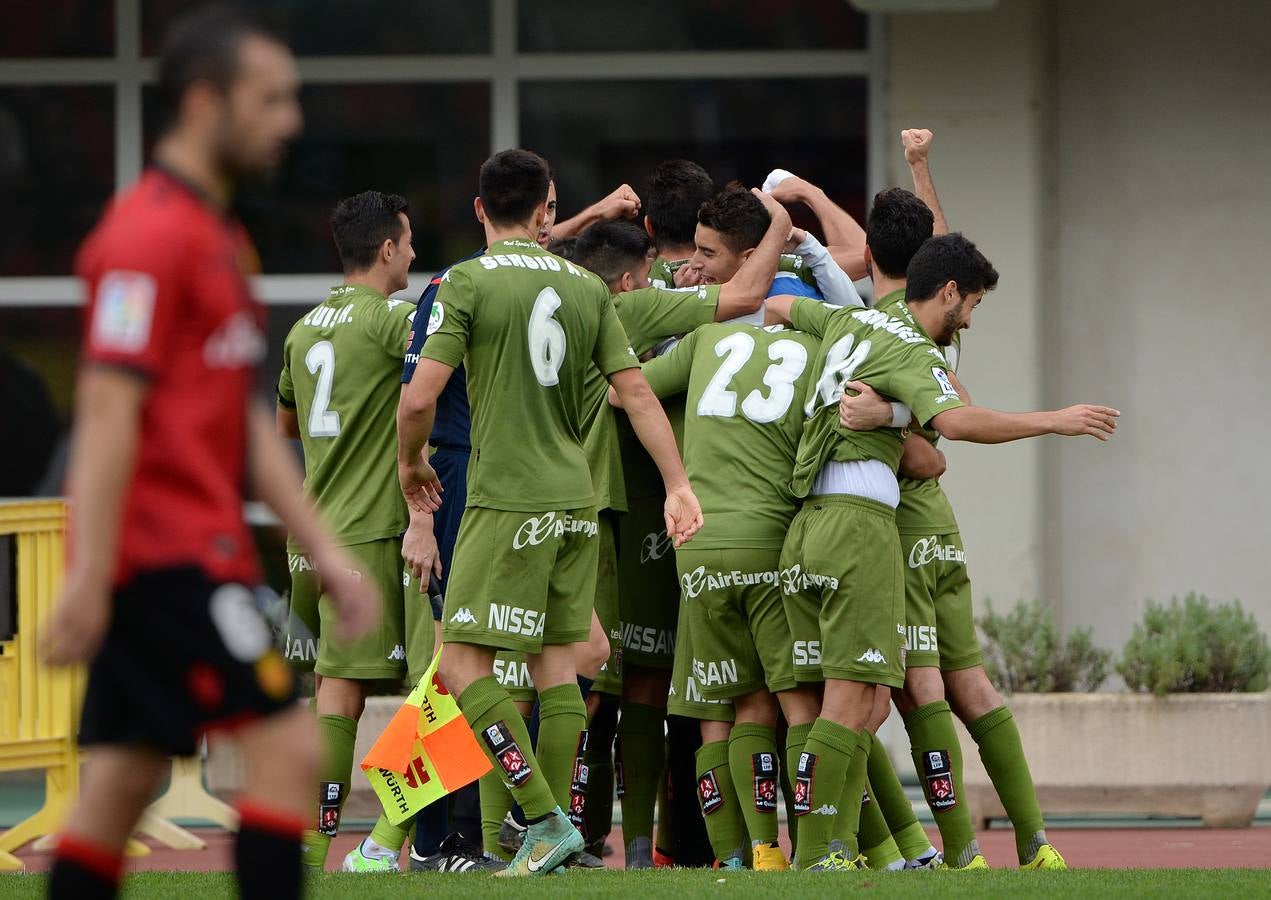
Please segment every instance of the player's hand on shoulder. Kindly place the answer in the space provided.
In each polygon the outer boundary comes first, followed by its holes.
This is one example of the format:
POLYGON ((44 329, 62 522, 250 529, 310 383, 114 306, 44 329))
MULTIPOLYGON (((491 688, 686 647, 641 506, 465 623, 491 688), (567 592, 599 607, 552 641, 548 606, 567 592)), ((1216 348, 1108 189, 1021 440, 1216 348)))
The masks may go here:
POLYGON ((640 200, 637 194, 629 185, 624 183, 604 198, 601 202, 602 212, 605 219, 610 220, 629 220, 636 216, 640 207, 640 200))
POLYGON ((403 539, 401 552, 406 568, 420 585, 420 593, 427 593, 429 571, 441 578, 443 574, 438 545, 434 531, 432 514, 412 512, 409 525, 403 539))
POLYGON ((928 158, 933 136, 929 129, 905 129, 900 133, 906 161, 910 165, 925 162, 928 158))
POLYGON ((839 409, 839 420, 842 427, 855 431, 869 431, 890 425, 893 418, 893 410, 890 402, 864 382, 850 381, 844 387, 857 392, 854 396, 844 393, 840 400, 839 409))
POLYGON ((324 592, 331 600, 337 615, 337 632, 342 640, 351 641, 366 635, 377 624, 380 614, 380 599, 377 587, 372 579, 363 576, 358 569, 356 560, 341 548, 331 547, 320 555, 315 553, 315 566, 320 575, 324 592))
POLYGON ((664 516, 667 533, 674 541, 675 546, 679 547, 692 538, 703 525, 703 515, 700 503, 689 485, 685 485, 668 491, 664 505, 664 516))
POLYGON ((1099 405, 1079 404, 1058 411, 1054 414, 1056 418, 1053 433, 1070 436, 1091 435, 1103 441, 1108 440, 1115 431, 1120 413, 1117 409, 1099 405))
POLYGON ((399 481, 403 494, 411 513, 431 513, 440 508, 442 488, 436 473, 422 453, 418 459, 412 463, 399 462, 399 481))
POLYGON ((41 640, 41 654, 47 665, 58 666, 86 663, 95 655, 108 631, 112 606, 109 584, 106 579, 96 577, 82 568, 73 567, 68 571, 41 640))

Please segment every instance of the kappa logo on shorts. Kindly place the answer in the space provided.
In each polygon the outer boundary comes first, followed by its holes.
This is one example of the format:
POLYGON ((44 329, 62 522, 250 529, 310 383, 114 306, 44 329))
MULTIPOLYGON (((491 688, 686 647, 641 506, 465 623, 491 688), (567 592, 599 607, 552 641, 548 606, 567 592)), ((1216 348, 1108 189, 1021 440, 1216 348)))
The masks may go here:
POLYGON ((934 535, 916 541, 911 549, 908 560, 908 564, 911 569, 916 569, 936 561, 960 563, 965 565, 966 559, 965 551, 952 544, 941 545, 939 537, 934 535))
POLYGON ((549 512, 537 517, 532 517, 523 522, 514 535, 512 545, 515 550, 521 550, 528 546, 537 546, 552 537, 559 538, 568 533, 580 533, 589 538, 598 535, 598 522, 575 518, 567 512, 560 517, 554 512, 549 512))
POLYGON ((836 590, 840 586, 837 577, 803 572, 799 563, 779 572, 783 590, 785 594, 795 594, 801 590, 814 589, 825 589, 836 590))
POLYGON ((398 643, 387 656, 387 660, 392 661, 402 661, 406 659, 406 655, 404 646, 398 643))
POLYGON ((857 658, 856 662, 864 662, 874 664, 886 664, 886 660, 882 652, 874 648, 868 648, 861 656, 857 658))
POLYGON ((457 610, 452 616, 449 621, 456 624, 476 624, 478 620, 469 608, 464 607, 457 610))
POLYGON ((712 591, 734 586, 746 586, 764 584, 777 585, 779 575, 778 571, 745 572, 734 570, 727 572, 707 572, 704 566, 700 566, 682 577, 683 590, 689 599, 695 598, 705 591, 712 591))
POLYGON ((647 534, 641 543, 640 563, 643 564, 663 558, 666 554, 674 549, 674 543, 665 529, 659 532, 647 534))

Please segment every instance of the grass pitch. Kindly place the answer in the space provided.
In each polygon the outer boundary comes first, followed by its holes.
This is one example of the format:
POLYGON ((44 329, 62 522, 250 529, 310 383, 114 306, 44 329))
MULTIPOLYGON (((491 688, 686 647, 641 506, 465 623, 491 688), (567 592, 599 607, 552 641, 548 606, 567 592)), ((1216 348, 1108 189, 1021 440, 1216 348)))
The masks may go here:
MULTIPOLYGON (((359 900, 387 900, 430 895, 449 899, 505 897, 517 900, 573 900, 579 898, 640 897, 650 900, 661 897, 765 898, 788 900, 793 891, 821 896, 860 895, 872 898, 985 897, 1072 898, 1143 896, 1158 897, 1243 897, 1265 895, 1271 888, 1271 872, 1247 869, 1173 869, 1165 870, 1077 870, 1064 873, 1026 872, 1003 870, 975 873, 902 872, 825 875, 684 870, 571 872, 546 878, 497 879, 482 875, 322 875, 310 881, 308 895, 316 900, 355 897, 359 900)), ((226 873, 180 873, 152 872, 128 876, 122 897, 132 899, 236 897, 232 876, 226 873)), ((38 875, 0 875, 0 895, 10 900, 44 897, 45 877, 38 875)))

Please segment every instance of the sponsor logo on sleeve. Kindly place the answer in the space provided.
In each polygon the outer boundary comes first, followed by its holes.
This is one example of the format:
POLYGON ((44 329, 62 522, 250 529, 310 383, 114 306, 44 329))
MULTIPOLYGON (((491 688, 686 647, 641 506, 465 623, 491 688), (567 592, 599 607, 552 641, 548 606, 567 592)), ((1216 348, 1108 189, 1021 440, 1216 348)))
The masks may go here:
POLYGON ((133 353, 143 350, 148 344, 152 327, 157 289, 154 278, 147 273, 127 271, 110 271, 103 276, 98 287, 91 334, 93 345, 99 349, 133 353))
POLYGON ((426 331, 426 335, 430 336, 435 333, 441 327, 444 322, 445 314, 443 305, 438 300, 434 299, 430 309, 426 331))

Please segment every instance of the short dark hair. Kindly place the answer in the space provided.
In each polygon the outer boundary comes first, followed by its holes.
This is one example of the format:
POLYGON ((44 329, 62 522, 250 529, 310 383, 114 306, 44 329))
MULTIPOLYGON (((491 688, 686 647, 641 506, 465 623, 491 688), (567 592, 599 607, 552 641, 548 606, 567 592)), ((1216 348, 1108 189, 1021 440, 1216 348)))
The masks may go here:
POLYGON ((745 188, 730 188, 719 193, 702 205, 698 215, 700 224, 718 231, 729 249, 737 253, 756 247, 762 240, 771 222, 771 218, 761 201, 745 188))
POLYGON ((520 149, 510 149, 494 154, 481 165, 479 180, 479 193, 486 216, 492 224, 500 226, 518 225, 528 220, 536 207, 547 200, 551 170, 545 159, 533 152, 520 149))
POLYGON ((331 219, 332 232, 345 274, 365 271, 373 267, 384 240, 399 241, 405 229, 398 214, 408 213, 408 202, 400 195, 383 193, 379 191, 365 191, 340 201, 334 209, 331 219))
POLYGON ((693 244, 699 208, 715 193, 714 183, 709 174, 697 163, 681 159, 663 161, 655 168, 646 181, 644 207, 656 242, 661 246, 689 246, 693 244))
POLYGON ((575 250, 578 240, 576 236, 561 238, 555 238, 550 240, 547 247, 548 251, 560 257, 573 262, 576 250, 575 250))
POLYGON ((632 271, 646 258, 652 246, 652 241, 644 230, 633 223, 620 221, 594 223, 579 235, 572 260, 597 275, 612 288, 625 272, 632 271))
POLYGON ((995 289, 1000 275, 972 241, 957 232, 930 238, 915 253, 907 268, 906 300, 919 302, 932 299, 949 280, 955 282, 962 296, 995 289))
POLYGON ((929 207, 913 193, 901 188, 890 188, 876 194, 866 221, 866 241, 875 267, 883 274, 892 278, 902 278, 912 258, 925 241, 933 235, 934 217, 929 207))
POLYGON ((162 126, 166 129, 172 125, 186 90, 196 81, 209 81, 221 92, 227 92, 240 71, 240 47, 248 38, 257 37, 281 44, 279 39, 263 25, 239 9, 219 4, 197 9, 175 20, 166 31, 161 43, 158 68, 158 85, 162 126))

